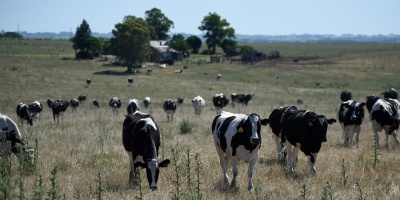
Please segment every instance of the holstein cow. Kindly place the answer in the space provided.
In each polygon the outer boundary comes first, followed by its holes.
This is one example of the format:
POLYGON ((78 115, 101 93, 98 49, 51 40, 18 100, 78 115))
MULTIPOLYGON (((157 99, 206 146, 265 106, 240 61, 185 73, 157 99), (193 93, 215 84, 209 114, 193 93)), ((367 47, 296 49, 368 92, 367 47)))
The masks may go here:
POLYGON ((150 189, 155 190, 157 189, 157 183, 159 176, 159 171, 160 167, 167 167, 171 161, 168 159, 164 160, 161 162, 158 161, 158 153, 160 145, 160 136, 159 129, 156 123, 153 118, 148 114, 137 111, 134 114, 127 115, 123 123, 122 139, 123 145, 129 156, 130 163, 129 184, 137 183, 138 177, 135 172, 138 167, 145 168, 150 189))
POLYGON ((391 88, 387 89, 385 92, 381 93, 385 96, 383 97, 386 98, 398 99, 398 94, 397 90, 393 88, 391 88))
POLYGON ((82 102, 86 101, 86 95, 81 95, 78 97, 79 103, 84 103, 82 102))
POLYGON ((133 80, 130 76, 128 79, 128 85, 131 86, 132 86, 133 82, 133 80))
POLYGON ((27 147, 24 142, 18 128, 16 124, 12 119, 5 115, 0 114, 0 158, 10 158, 12 152, 16 157, 17 157, 20 165, 27 164, 29 168, 34 165, 34 149, 27 147))
POLYGON ((40 114, 43 108, 40 102, 38 101, 34 101, 29 107, 31 112, 32 118, 36 118, 37 123, 39 120, 40 114))
POLYGON ((261 119, 258 115, 254 113, 248 116, 243 114, 236 114, 223 111, 220 115, 216 116, 213 121, 212 126, 213 137, 223 173, 224 180, 227 185, 229 183, 228 168, 230 163, 232 165, 233 177, 231 183, 231 187, 236 187, 236 178, 239 172, 237 164, 239 159, 249 164, 247 173, 248 177, 248 190, 252 190, 253 186, 252 179, 253 171, 259 157, 259 151, 261 144, 261 125, 267 126, 269 119, 261 119))
POLYGON ((109 106, 111 107, 112 111, 113 114, 116 115, 118 114, 118 111, 121 106, 121 102, 119 98, 118 97, 115 97, 111 98, 109 102, 109 106))
POLYGON ((232 105, 233 109, 235 107, 235 103, 240 103, 243 105, 241 106, 246 105, 247 107, 248 102, 251 100, 254 95, 255 94, 240 94, 232 93, 231 96, 232 105))
POLYGON ((173 118, 176 108, 176 103, 171 99, 169 99, 165 101, 163 105, 163 109, 167 114, 167 121, 169 122, 173 120, 173 118))
POLYGON ((290 110, 297 110, 299 109, 295 106, 291 105, 292 106, 280 107, 279 107, 273 110, 269 116, 269 125, 272 131, 275 142, 278 155, 278 160, 284 160, 286 157, 286 152, 284 147, 281 141, 282 124, 282 120, 285 114, 290 110))
POLYGON ((177 100, 178 105, 179 104, 183 104, 184 100, 184 97, 178 97, 177 100))
POLYGON ((345 90, 341 92, 341 94, 340 98, 342 102, 344 102, 352 99, 352 95, 350 91, 345 90))
POLYGON ((21 103, 18 104, 16 109, 16 113, 19 119, 20 125, 23 126, 24 119, 25 120, 26 120, 28 124, 33 125, 31 112, 29 107, 28 105, 21 102, 21 103))
POLYGON ((290 172, 294 172, 294 164, 297 159, 299 150, 300 150, 306 155, 310 162, 310 172, 315 174, 316 170, 315 164, 317 157, 317 155, 321 147, 322 143, 327 141, 326 137, 328 125, 333 123, 337 121, 334 119, 328 119, 322 115, 318 115, 314 112, 307 110, 289 110, 282 116, 282 124, 281 143, 285 146, 288 156, 288 160, 290 167, 290 172))
POLYGON ((69 102, 67 100, 59 99, 55 101, 54 101, 52 105, 53 117, 54 123, 55 121, 58 125, 60 120, 60 116, 62 121, 63 121, 63 115, 65 111, 66 111, 69 106, 69 102))
POLYGON ((86 82, 87 83, 86 87, 89 87, 90 83, 91 85, 91 80, 89 79, 87 79, 86 82))
POLYGON ((222 113, 224 107, 229 104, 229 101, 223 93, 218 93, 220 94, 215 94, 213 97, 213 103, 217 112, 217 115, 221 114, 221 111, 222 113))
POLYGON ((99 108, 99 104, 98 100, 94 99, 92 102, 94 106, 97 106, 95 107, 99 108))
POLYGON ((140 110, 140 108, 139 101, 136 99, 131 99, 128 101, 127 110, 127 114, 133 114, 135 112, 140 110))
POLYGON ((52 108, 53 101, 49 99, 47 99, 47 104, 49 108, 52 108))
POLYGON ((364 109, 365 103, 358 103, 357 101, 349 100, 341 103, 338 114, 339 121, 342 127, 343 131, 344 145, 351 145, 353 140, 353 134, 356 133, 356 144, 358 148, 359 139, 359 137, 361 130, 361 125, 363 121, 364 117, 364 109))
POLYGON ((151 103, 151 98, 149 97, 145 97, 143 101, 143 103, 146 109, 149 109, 149 107, 151 103))
POLYGON ((81 102, 76 99, 74 98, 70 100, 70 103, 71 109, 73 112, 77 110, 76 109, 79 105, 80 103, 81 102))
POLYGON ((192 98, 192 105, 194 109, 195 115, 196 117, 200 116, 200 115, 202 111, 205 106, 205 102, 203 98, 200 96, 196 96, 196 98, 195 96, 193 100, 192 98))
POLYGON ((378 99, 373 105, 370 112, 370 117, 372 129, 379 142, 379 137, 377 132, 384 130, 386 137, 386 147, 388 147, 389 134, 393 136, 397 144, 400 144, 400 142, 398 138, 397 131, 399 129, 400 119, 400 104, 398 100, 389 98, 390 99, 378 99))

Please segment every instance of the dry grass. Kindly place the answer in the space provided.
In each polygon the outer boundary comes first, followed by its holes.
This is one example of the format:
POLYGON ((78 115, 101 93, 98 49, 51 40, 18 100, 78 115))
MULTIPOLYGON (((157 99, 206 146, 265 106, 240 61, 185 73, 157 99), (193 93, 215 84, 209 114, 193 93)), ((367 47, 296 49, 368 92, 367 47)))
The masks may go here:
MULTIPOLYGON (((32 199, 36 175, 42 175, 46 192, 50 187, 50 176, 54 167, 58 167, 59 194, 65 194, 67 199, 76 199, 79 194, 84 199, 96 198, 97 175, 100 171, 104 188, 103 199, 132 199, 139 196, 139 188, 128 186, 128 158, 122 146, 121 134, 126 102, 131 98, 142 100, 147 96, 152 97, 151 109, 142 111, 151 113, 162 129, 163 146, 159 156, 172 159, 172 149, 178 152, 176 165, 180 170, 182 199, 188 199, 189 189, 195 187, 187 182, 188 173, 185 164, 186 153, 189 149, 193 164, 195 155, 199 154, 203 167, 200 171, 201 192, 206 199, 300 199, 305 186, 305 199, 321 199, 327 181, 333 187, 335 199, 357 199, 360 193, 356 184, 356 180, 367 199, 400 199, 400 171, 399 148, 391 139, 389 148, 381 150, 377 166, 373 167, 373 135, 367 119, 363 125, 359 147, 343 147, 340 124, 334 124, 328 130, 328 142, 324 143, 317 160, 317 175, 310 175, 307 158, 301 153, 294 174, 289 174, 287 166, 278 163, 275 147, 269 127, 262 128, 263 140, 259 160, 254 173, 255 192, 247 192, 247 164, 242 162, 239 166, 238 189, 232 190, 223 187, 222 175, 212 138, 210 127, 215 114, 211 99, 215 93, 255 93, 247 108, 238 106, 234 109, 229 105, 225 110, 249 114, 255 112, 265 119, 276 106, 295 104, 298 98, 305 102, 298 107, 313 110, 330 118, 337 118, 340 92, 345 89, 352 91, 355 100, 364 101, 366 96, 373 93, 378 94, 388 87, 399 87, 399 50, 393 45, 382 46, 366 45, 363 50, 360 46, 341 46, 336 50, 328 49, 335 45, 307 44, 293 44, 293 48, 306 49, 312 57, 320 52, 335 52, 326 57, 317 55, 318 59, 302 61, 297 64, 291 63, 291 56, 305 56, 304 52, 291 50, 290 55, 275 63, 268 61, 252 65, 226 64, 190 64, 182 74, 175 74, 174 70, 183 68, 185 62, 179 62, 167 69, 160 69, 153 66, 153 73, 147 76, 145 72, 135 75, 125 74, 125 68, 103 67, 99 61, 77 61, 70 59, 50 58, 40 54, 18 55, 1 54, 0 77, 0 112, 17 121, 15 110, 17 103, 38 100, 45 104, 46 99, 63 98, 69 100, 85 93, 88 99, 74 114, 70 109, 65 113, 63 124, 57 126, 53 123, 50 109, 45 105, 40 122, 20 130, 32 147, 36 138, 39 143, 39 162, 36 172, 24 176, 25 196, 32 199), (166 114, 162 111, 162 102, 169 98, 175 99, 179 96, 185 97, 185 103, 179 106, 173 122, 166 123, 166 114), (190 99, 200 94, 206 101, 206 109, 200 118, 195 118, 190 99), (113 95, 122 98, 123 105, 118 116, 112 116, 107 103, 113 95), (181 136, 179 125, 184 118, 195 124, 193 132, 181 136), (96 109, 91 103, 92 98, 100 101, 100 108, 96 109), (134 79, 133 87, 127 86, 127 79, 131 75, 134 79), (93 81, 90 87, 85 89, 87 77, 93 81), (214 80, 217 73, 222 73, 222 81, 214 80), (344 185, 344 173, 347 179, 344 185), (274 79, 277 74, 281 79, 274 79)), ((144 199, 171 199, 176 191, 174 164, 161 171, 158 191, 148 190, 147 181, 143 180, 144 199)), ((12 159, 13 180, 19 177, 16 159, 12 159)), ((191 170, 192 184, 195 180, 194 163, 191 170)), ((287 43, 281 47, 291 48, 287 43)), ((380 133, 382 145, 384 136, 380 133)), ((18 194, 17 185, 14 193, 18 194)))

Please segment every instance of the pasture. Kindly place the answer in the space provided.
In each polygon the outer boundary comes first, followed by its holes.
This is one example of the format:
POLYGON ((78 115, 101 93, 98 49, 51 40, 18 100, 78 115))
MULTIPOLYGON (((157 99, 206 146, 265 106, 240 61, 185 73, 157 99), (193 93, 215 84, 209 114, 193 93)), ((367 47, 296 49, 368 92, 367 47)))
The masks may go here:
MULTIPOLYGON (((79 61, 73 59, 74 53, 70 41, 46 40, 0 40, 0 113, 7 115, 17 122, 16 107, 19 102, 30 103, 37 100, 44 104, 40 122, 33 121, 33 126, 20 128, 21 133, 30 146, 34 147, 37 140, 38 152, 37 167, 35 171, 20 176, 17 159, 13 157, 11 161, 11 178, 9 182, 2 181, 0 196, 16 198, 22 194, 30 200, 41 191, 46 199, 52 191, 64 199, 132 199, 136 198, 151 199, 198 199, 199 195, 206 199, 323 199, 400 199, 400 148, 390 137, 388 149, 383 147, 385 134, 379 133, 382 148, 374 152, 374 142, 367 110, 362 128, 359 147, 343 147, 342 130, 338 122, 328 128, 327 142, 323 144, 316 163, 317 174, 310 174, 308 159, 300 152, 294 174, 289 173, 288 165, 278 163, 275 144, 269 127, 261 127, 262 142, 259 159, 253 174, 255 191, 247 192, 247 163, 240 162, 236 190, 224 186, 222 173, 211 132, 211 125, 216 113, 211 101, 214 94, 248 93, 255 94, 247 107, 236 106, 234 110, 230 104, 223 110, 247 114, 256 113, 266 119, 273 109, 279 106, 295 105, 302 109, 310 109, 329 118, 337 119, 341 90, 351 90, 354 100, 365 102, 366 95, 379 94, 391 86, 400 90, 400 46, 396 44, 337 44, 283 43, 247 44, 267 53, 272 49, 279 50, 282 58, 275 61, 264 61, 252 64, 197 62, 201 60, 207 60, 208 56, 196 55, 163 69, 151 64, 152 73, 148 76, 145 69, 134 75, 127 73, 125 67, 103 66, 101 60, 79 61), (161 169, 157 191, 149 191, 147 180, 142 178, 142 188, 128 185, 129 161, 121 142, 122 124, 128 100, 137 98, 141 104, 141 111, 151 113, 161 129, 162 141, 159 158, 170 158, 171 164, 166 168, 161 169), (86 95, 88 99, 73 112, 68 108, 62 123, 57 125, 53 122, 51 110, 46 106, 46 100, 78 98, 79 95, 86 95), (169 98, 176 100, 180 96, 184 97, 184 103, 179 105, 173 121, 168 123, 166 115, 162 109, 163 102, 169 98), (199 94, 207 102, 200 117, 195 117, 190 100, 199 94), (114 96, 120 97, 122 106, 117 117, 112 114, 107 102, 114 96), (141 103, 146 95, 151 97, 152 103, 147 111, 141 103), (186 124, 194 126, 191 132, 181 135, 181 127, 186 124), (101 108, 92 106, 92 99, 98 99, 101 108), (128 86, 128 76, 134 79, 132 86, 128 86), (91 85, 86 88, 86 79, 91 79, 91 85), (221 81, 216 80, 216 74, 222 74, 221 81), (303 100, 303 104, 297 106, 297 99, 303 100), (42 177, 42 186, 38 187, 39 177, 42 177), (183 69, 183 73, 177 74, 173 71, 183 69)), ((232 179, 231 169, 228 174, 232 179)))

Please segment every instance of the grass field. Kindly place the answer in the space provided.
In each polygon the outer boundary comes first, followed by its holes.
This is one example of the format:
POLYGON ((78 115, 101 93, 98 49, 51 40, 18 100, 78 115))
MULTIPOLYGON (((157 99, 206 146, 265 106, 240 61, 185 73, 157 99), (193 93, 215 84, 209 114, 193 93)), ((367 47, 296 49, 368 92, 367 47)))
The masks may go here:
MULTIPOLYGON (((0 199, 5 197, 18 198, 22 195, 28 199, 34 199, 41 190, 46 200, 52 192, 66 199, 132 199, 136 198, 151 199, 199 199, 199 194, 205 199, 329 199, 400 199, 400 149, 390 137, 388 149, 383 148, 374 154, 374 141, 367 113, 362 129, 359 147, 343 147, 341 126, 336 123, 328 128, 328 142, 324 143, 316 161, 317 172, 314 176, 309 173, 308 161, 304 154, 299 153, 299 161, 293 174, 288 173, 288 166, 277 162, 276 147, 269 127, 262 127, 262 145, 260 151, 260 159, 255 168, 253 178, 256 189, 252 192, 247 191, 247 163, 239 162, 238 189, 224 188, 222 174, 211 133, 211 124, 216 112, 212 105, 212 96, 217 93, 255 93, 254 97, 246 107, 227 105, 226 111, 248 114, 255 112, 266 119, 273 109, 279 106, 294 105, 337 119, 341 90, 351 90, 354 100, 364 101, 367 95, 380 93, 390 87, 400 89, 400 46, 396 44, 372 44, 274 43, 248 44, 266 53, 273 49, 280 51, 282 58, 275 61, 264 61, 252 64, 198 62, 198 60, 208 60, 208 56, 196 55, 163 69, 149 63, 153 73, 147 76, 145 68, 135 76, 125 72, 127 68, 103 66, 101 60, 77 61, 73 59, 74 52, 70 41, 46 40, 0 40, 0 92, 0 113, 7 115, 17 122, 15 110, 19 102, 30 103, 38 99, 44 106, 40 121, 31 127, 21 127, 20 131, 31 147, 38 141, 38 165, 34 172, 20 175, 16 158, 11 159, 11 182, 1 181, 0 199), (161 129, 162 145, 159 157, 172 159, 170 166, 162 169, 157 191, 150 191, 146 180, 142 180, 142 189, 128 185, 129 162, 121 141, 122 124, 128 99, 135 98, 141 102, 147 96, 152 98, 150 110, 140 109, 153 115, 161 129), (82 103, 74 114, 69 108, 65 114, 61 125, 54 124, 51 111, 46 104, 47 99, 69 99, 85 94, 88 102, 82 103), (173 122, 167 123, 165 114, 162 109, 162 103, 168 98, 175 99, 181 96, 185 98, 184 103, 179 105, 173 122), (199 94, 206 100, 206 108, 199 118, 195 118, 190 100, 199 94), (113 116, 107 102, 114 96, 118 96, 124 103, 117 116, 113 116), (180 128, 185 120, 195 126, 190 134, 180 134, 180 128), (91 102, 94 98, 100 102, 100 109, 95 108, 91 102), (132 86, 128 86, 128 76, 135 80, 132 86), (92 79, 91 85, 86 89, 86 79, 92 79), (37 186, 39 177, 43 179, 42 187, 37 186), (174 74, 176 69, 183 69, 183 74, 174 74), (221 81, 216 81, 216 76, 219 72, 222 76, 221 81), (299 98, 303 101, 302 105, 295 104, 299 98), (380 161, 375 163, 375 157, 380 161)), ((380 145, 384 144, 384 134, 380 133, 380 145)))

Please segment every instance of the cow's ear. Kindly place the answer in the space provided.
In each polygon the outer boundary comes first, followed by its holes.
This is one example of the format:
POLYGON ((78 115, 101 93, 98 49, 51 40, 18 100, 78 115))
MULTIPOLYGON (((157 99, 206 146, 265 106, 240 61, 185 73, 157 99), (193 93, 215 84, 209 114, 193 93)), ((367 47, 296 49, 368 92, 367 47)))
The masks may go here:
POLYGON ((165 160, 159 163, 159 167, 166 167, 170 164, 170 160, 169 159, 165 159, 165 160))
POLYGON ((364 102, 360 103, 359 107, 361 107, 361 108, 365 106, 366 104, 367 103, 364 102))
POLYGON ((267 119, 261 119, 261 124, 265 126, 269 124, 270 123, 269 119, 265 118, 267 119))
POLYGON ((336 122, 336 120, 332 118, 333 119, 329 119, 327 120, 328 124, 332 124, 336 122))

